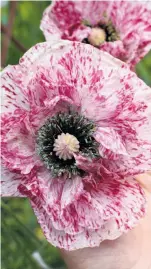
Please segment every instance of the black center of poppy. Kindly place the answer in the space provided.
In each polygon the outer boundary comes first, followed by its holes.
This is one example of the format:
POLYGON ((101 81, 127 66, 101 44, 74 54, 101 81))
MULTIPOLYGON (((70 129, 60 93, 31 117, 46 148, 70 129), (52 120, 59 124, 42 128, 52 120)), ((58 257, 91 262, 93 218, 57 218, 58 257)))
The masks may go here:
POLYGON ((95 129, 95 125, 93 122, 81 115, 76 112, 64 113, 59 113, 51 118, 47 119, 44 125, 38 130, 37 139, 37 149, 38 153, 48 169, 50 170, 53 176, 61 176, 66 175, 69 179, 74 175, 80 175, 80 176, 84 175, 84 171, 80 170, 76 165, 75 161, 74 156, 66 159, 60 158, 56 153, 54 145, 56 145, 57 141, 58 141, 58 137, 62 137, 62 134, 66 135, 70 133, 69 138, 75 138, 75 141, 78 141, 79 145, 78 150, 82 155, 87 156, 91 158, 95 158, 99 156, 98 149, 98 144, 93 137, 93 134, 95 129))

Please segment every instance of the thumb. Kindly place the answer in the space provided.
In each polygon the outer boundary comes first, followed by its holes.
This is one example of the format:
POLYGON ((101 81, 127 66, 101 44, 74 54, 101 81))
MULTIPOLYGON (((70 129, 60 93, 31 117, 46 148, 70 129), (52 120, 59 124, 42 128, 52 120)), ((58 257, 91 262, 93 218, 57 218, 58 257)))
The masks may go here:
POLYGON ((138 181, 145 191, 147 191, 150 195, 151 197, 151 172, 147 172, 149 173, 141 174, 135 177, 137 181, 138 181))

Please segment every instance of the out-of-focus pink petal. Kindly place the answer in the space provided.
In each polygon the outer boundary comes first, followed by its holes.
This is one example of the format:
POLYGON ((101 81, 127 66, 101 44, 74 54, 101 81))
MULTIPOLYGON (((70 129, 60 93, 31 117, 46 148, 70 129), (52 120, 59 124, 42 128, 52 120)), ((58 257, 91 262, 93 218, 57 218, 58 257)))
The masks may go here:
POLYGON ((115 9, 114 14, 117 28, 118 27, 126 52, 127 59, 126 60, 132 69, 140 60, 143 57, 148 53, 151 48, 151 14, 150 1, 139 2, 119 1, 115 1, 114 5, 115 9), (123 12, 118 12, 116 11, 120 9, 119 8, 123 10, 124 14, 122 17, 121 13, 123 12))
POLYGON ((149 1, 140 2, 136 1, 135 2, 127 1, 56 1, 45 10, 41 23, 41 28, 47 40, 54 39, 66 39, 74 41, 82 41, 89 36, 88 35, 86 28, 90 31, 90 27, 84 25, 83 21, 86 21, 94 27, 100 22, 106 23, 105 22, 110 20, 115 28, 119 36, 119 40, 110 42, 106 42, 100 46, 100 49, 109 52, 114 56, 128 63, 133 70, 138 61, 148 53, 151 48, 151 10, 149 1), (80 26, 84 29, 83 33, 80 29, 80 26))
POLYGON ((67 40, 68 39, 74 38, 71 40, 78 40, 81 41, 84 37, 87 37, 87 35, 83 36, 82 34, 81 39, 81 40, 79 40, 79 33, 77 30, 77 25, 83 21, 81 20, 86 20, 92 24, 96 24, 102 15, 106 10, 108 6, 108 2, 102 1, 101 11, 99 7, 98 1, 58 1, 54 1, 53 4, 48 7, 44 12, 40 27, 43 32, 47 41, 51 39, 51 37, 54 39, 59 39, 65 36, 67 40))
POLYGON ((74 2, 68 1, 67 0, 67 5, 64 5, 63 1, 60 1, 60 3, 55 2, 45 10, 44 14, 44 18, 41 22, 41 23, 40 27, 42 31, 44 31, 46 39, 49 40, 50 40, 50 35, 54 34, 53 35, 53 39, 57 40, 57 39, 61 38, 62 34, 62 29, 68 36, 72 36, 72 32, 74 32, 74 29, 77 29, 75 26, 72 30, 72 26, 79 24, 81 17, 79 12, 75 10, 74 6, 75 6, 74 2), (66 14, 66 17, 64 17, 64 14, 66 14), (57 17, 56 19, 56 15, 57 13, 57 17), (57 24, 56 22, 57 20, 57 24))
POLYGON ((116 40, 118 41, 110 42, 104 42, 100 47, 100 49, 107 52, 117 58, 118 58, 124 62, 128 61, 127 60, 127 52, 125 47, 124 46, 123 42, 120 40, 116 40))
POLYGON ((49 5, 44 12, 43 14, 44 16, 43 20, 41 22, 40 28, 43 32, 44 30, 45 37, 47 41, 49 41, 53 39, 54 40, 59 40, 61 37, 61 30, 59 30, 59 29, 53 20, 50 20, 50 15, 53 5, 52 3, 50 7, 49 5), (53 32, 53 37, 51 35, 53 32))
MULTIPOLYGON (((83 26, 85 25, 78 24, 75 28, 74 26, 74 31, 72 32, 72 36, 71 34, 69 38, 69 33, 66 34, 66 32, 62 38, 65 39, 68 39, 72 41, 74 40, 75 41, 80 41, 82 40, 90 34, 91 30, 90 28, 83 26), (66 37, 67 34, 67 38, 66 37)), ((71 27, 72 29, 72 26, 71 27)))

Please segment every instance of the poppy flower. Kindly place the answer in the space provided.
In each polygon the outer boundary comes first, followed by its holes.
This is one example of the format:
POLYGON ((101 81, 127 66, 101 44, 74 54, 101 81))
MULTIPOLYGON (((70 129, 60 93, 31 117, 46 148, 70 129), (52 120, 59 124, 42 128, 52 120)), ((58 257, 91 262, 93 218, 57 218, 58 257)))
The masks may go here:
POLYGON ((40 27, 45 36, 46 40, 57 39, 65 39, 75 41, 79 41, 84 43, 88 43, 111 54, 116 57, 129 64, 132 69, 134 69, 135 65, 148 53, 151 48, 151 5, 150 1, 143 1, 145 3, 128 1, 54 1, 54 3, 47 8, 44 12, 40 27))
POLYGON ((150 88, 133 73, 126 64, 107 53, 99 50, 88 44, 61 40, 57 42, 48 42, 37 44, 22 57, 18 65, 5 67, 2 73, 2 148, 1 152, 2 162, 2 196, 23 196, 29 198, 33 209, 48 241, 58 247, 69 250, 81 248, 98 246, 101 241, 108 239, 113 240, 134 227, 144 215, 146 202, 144 192, 135 179, 135 175, 143 173, 149 170, 151 165, 151 138, 150 134, 151 116, 150 108, 151 94, 150 88))

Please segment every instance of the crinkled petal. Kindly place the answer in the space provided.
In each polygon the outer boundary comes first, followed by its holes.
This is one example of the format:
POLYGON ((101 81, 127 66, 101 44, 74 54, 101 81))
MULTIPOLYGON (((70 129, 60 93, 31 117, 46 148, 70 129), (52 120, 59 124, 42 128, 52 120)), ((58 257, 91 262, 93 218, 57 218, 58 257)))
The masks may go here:
MULTIPOLYGON (((85 87, 82 88, 81 93, 82 112, 86 117, 95 119, 101 128, 104 127, 114 128, 121 138, 121 140, 129 156, 122 156, 122 158, 118 157, 120 159, 115 164, 110 155, 111 162, 105 160, 104 167, 107 163, 107 169, 113 172, 120 174, 120 166, 122 176, 129 176, 133 169, 135 175, 151 169, 151 138, 150 134, 151 124, 151 92, 149 87, 142 81, 133 73, 129 73, 128 69, 123 64, 123 71, 112 69, 110 76, 108 72, 104 72, 100 80, 100 86, 97 93, 97 85, 89 87, 89 95, 87 92, 85 87), (116 79, 115 88, 114 87, 114 82, 116 79), (112 168, 110 170, 110 164, 112 168)), ((114 140, 112 142, 111 150, 114 144, 114 140)), ((105 153, 102 157, 107 158, 105 153)), ((114 161, 115 156, 114 154, 113 159, 114 161)))
POLYGON ((22 174, 26 174, 30 173, 30 172, 34 166, 40 164, 40 159, 36 156, 35 151, 35 145, 34 136, 32 132, 33 130, 32 126, 33 127, 30 123, 28 115, 25 113, 20 112, 22 113, 16 111, 16 115, 13 116, 5 115, 2 118, 2 141, 1 145, 2 147, 1 152, 1 156, 3 161, 5 165, 8 169, 14 169, 21 172, 22 174))
POLYGON ((54 228, 49 217, 45 212, 44 210, 39 210, 35 204, 31 203, 32 207, 44 234, 47 240, 52 244, 57 247, 65 249, 69 251, 87 247, 94 247, 99 246, 102 241, 107 240, 113 240, 117 238, 121 235, 121 232, 117 230, 117 224, 115 220, 110 220, 112 221, 107 222, 107 224, 102 226, 101 229, 93 231, 94 230, 86 230, 86 229, 81 233, 79 233, 75 235, 66 233, 67 232, 57 230, 54 228))
MULTIPOLYGON (((74 216, 70 216, 67 219, 67 214, 63 215, 63 213, 68 206, 76 201, 83 192, 83 186, 82 179, 79 177, 74 178, 74 180, 68 180, 64 178, 53 178, 49 172, 45 170, 38 173, 38 175, 32 178, 29 178, 24 184, 20 185, 19 189, 21 193, 27 195, 34 203, 38 203, 45 208, 47 212, 51 215, 51 219, 55 228, 59 230, 67 228, 70 230, 70 217, 72 218, 72 224, 74 221, 74 216)), ((71 226, 71 232, 73 229, 71 226)))
POLYGON ((25 178, 21 175, 17 173, 13 172, 11 172, 2 166, 1 169, 1 196, 4 197, 25 197, 18 189, 19 185, 24 181, 25 181, 25 178))
POLYGON ((117 109, 117 115, 110 120, 110 126, 114 127, 119 133, 127 151, 130 156, 121 156, 115 163, 111 158, 111 163, 104 159, 104 164, 111 172, 115 172, 124 176, 130 175, 130 173, 139 174, 144 172, 150 170, 151 164, 151 148, 150 150, 151 140, 150 132, 151 126, 151 95, 150 88, 146 86, 143 82, 134 76, 131 79, 131 84, 126 82, 125 86, 128 87, 128 92, 130 88, 129 96, 123 96, 124 101, 117 109), (122 112, 118 114, 118 108, 122 112), (132 91, 136 86, 137 90, 132 91))
MULTIPOLYGON (((128 155, 128 154, 121 138, 119 134, 113 128, 105 127, 99 127, 94 134, 94 137, 97 142, 99 142, 100 146, 99 150, 100 154, 100 156, 109 155, 109 157, 111 152, 116 155, 116 154, 121 155, 128 155), (102 154, 103 153, 105 154, 102 154)), ((114 158, 114 155, 111 157, 114 158)))
POLYGON ((88 173, 93 174, 94 181, 95 183, 95 177, 96 175, 96 179, 98 176, 105 179, 108 178, 108 180, 115 179, 119 178, 117 177, 119 176, 115 173, 108 170, 103 164, 102 158, 96 158, 92 160, 90 158, 83 156, 85 155, 78 154, 74 154, 74 156, 76 163, 77 167, 82 170, 88 173))
MULTIPOLYGON (((13 113, 12 112, 17 109, 20 108, 27 110, 29 110, 29 102, 26 85, 27 72, 30 65, 32 65, 36 58, 40 56, 41 54, 45 52, 46 47, 48 47, 48 43, 42 43, 38 45, 37 45, 30 50, 22 57, 20 61, 20 65, 13 66, 9 66, 4 69, 1 74, 1 84, 2 88, 1 92, 2 98, 2 113, 9 112, 13 113)), ((30 72, 30 76, 32 76, 32 72, 30 72)), ((49 45, 50 47, 50 42, 49 45)))
MULTIPOLYGON (((32 201, 32 206, 40 224, 48 241, 58 247, 70 250, 86 247, 98 246, 100 242, 107 239, 111 240, 117 238, 123 233, 133 228, 144 215, 145 211, 145 204, 146 202, 144 194, 138 183, 134 180, 130 178, 122 182, 116 181, 112 182, 101 180, 95 185, 93 185, 85 179, 84 189, 91 195, 91 200, 84 199, 82 194, 75 202, 72 203, 72 208, 76 208, 71 210, 71 206, 66 208, 66 211, 70 210, 67 216, 70 217, 70 226, 72 217, 74 216, 74 221, 72 224, 75 228, 71 234, 71 226, 69 229, 70 233, 68 233, 68 229, 58 229, 54 228, 54 219, 52 222, 51 212, 48 212, 41 204, 38 200, 36 202, 32 201), (77 218, 78 220, 78 225, 86 229, 82 230, 80 233, 77 227, 77 218)), ((59 217, 64 220, 64 216, 67 212, 64 211, 59 217)))
MULTIPOLYGON (((62 45, 61 41, 57 44, 52 41, 41 43, 36 45, 26 52, 20 60, 19 64, 15 66, 9 66, 4 69, 1 74, 1 84, 2 88, 1 92, 2 102, 2 113, 13 113, 17 109, 23 109, 28 112, 32 106, 44 106, 44 100, 51 99, 57 95, 61 94, 61 82, 58 81, 56 75, 56 71, 51 75, 53 67, 53 63, 51 61, 51 47, 58 48, 62 45), (41 59, 50 52, 50 59, 47 55, 43 63, 41 59), (39 64, 37 63, 39 59, 39 64)), ((63 85, 62 93, 71 91, 71 87, 63 85)))
POLYGON ((20 76, 22 76, 21 72, 19 70, 18 66, 8 66, 2 71, 1 76, 1 112, 3 113, 12 112, 17 109, 21 107, 28 111, 29 107, 28 100, 27 98, 24 94, 21 86, 20 85, 20 76), (14 74, 16 74, 16 77, 14 77, 14 74))
POLYGON ((66 180, 66 181, 64 185, 61 197, 61 202, 60 200, 61 206, 62 210, 63 209, 65 208, 72 203, 74 203, 74 201, 78 199, 79 195, 83 192, 83 186, 82 179, 79 177, 77 177, 72 180, 66 180))

